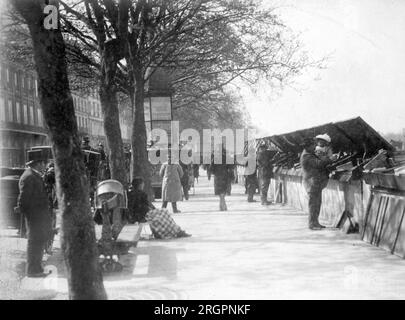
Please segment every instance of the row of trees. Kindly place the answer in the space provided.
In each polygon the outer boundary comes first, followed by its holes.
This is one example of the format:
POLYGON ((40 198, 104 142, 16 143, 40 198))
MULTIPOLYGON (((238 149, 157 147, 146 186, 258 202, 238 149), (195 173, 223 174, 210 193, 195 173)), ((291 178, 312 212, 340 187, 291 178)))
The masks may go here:
POLYGON ((63 218, 62 246, 67 267, 71 299, 102 299, 106 297, 97 263, 94 230, 92 226, 89 205, 86 196, 88 188, 78 137, 70 86, 91 79, 98 88, 104 119, 104 127, 110 152, 112 178, 124 182, 125 170, 123 144, 120 132, 118 98, 124 95, 129 101, 133 111, 131 171, 133 175, 144 176, 146 187, 150 189, 150 171, 148 159, 144 107, 145 83, 158 68, 163 68, 169 73, 175 90, 174 103, 175 114, 185 117, 193 112, 197 117, 187 117, 191 125, 195 125, 196 119, 213 120, 212 114, 216 114, 215 119, 223 125, 233 119, 233 125, 239 124, 244 117, 235 106, 238 97, 228 86, 237 80, 253 84, 262 79, 267 79, 269 86, 283 84, 313 64, 301 53, 299 44, 291 35, 272 10, 263 10, 257 1, 242 0, 84 0, 79 1, 11 0, 15 21, 22 21, 28 26, 29 36, 39 80, 39 96, 54 151, 58 196, 63 218), (45 2, 51 2, 59 6, 59 28, 55 30, 46 30, 43 25, 45 2))

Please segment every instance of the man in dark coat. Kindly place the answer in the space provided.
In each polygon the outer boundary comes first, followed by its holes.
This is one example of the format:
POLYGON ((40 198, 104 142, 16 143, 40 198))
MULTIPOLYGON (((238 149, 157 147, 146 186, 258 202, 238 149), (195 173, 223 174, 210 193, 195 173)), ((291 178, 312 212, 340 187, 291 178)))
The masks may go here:
POLYGON ((225 195, 226 195, 233 178, 234 178, 234 164, 226 164, 226 156, 227 152, 224 148, 222 151, 222 162, 218 164, 214 162, 214 157, 212 157, 211 171, 214 176, 214 189, 215 195, 218 195, 220 199, 220 211, 227 211, 227 207, 225 199, 225 195))
POLYGON ((257 170, 255 170, 252 174, 248 175, 245 176, 245 183, 246 193, 248 194, 248 198, 247 201, 250 202, 256 202, 256 200, 254 200, 254 195, 258 187, 257 170))
POLYGON ((319 222, 318 219, 320 212, 322 201, 322 190, 328 185, 329 174, 326 166, 334 160, 327 157, 319 157, 315 154, 316 140, 306 140, 304 144, 304 149, 300 157, 300 161, 303 172, 303 183, 309 198, 308 207, 309 205, 309 228, 312 230, 318 230, 324 228, 319 222))
POLYGON ((45 246, 51 234, 52 218, 49 206, 48 196, 45 187, 41 174, 45 169, 46 163, 46 159, 41 150, 28 151, 28 167, 21 176, 19 182, 19 187, 20 193, 18 199, 18 204, 20 211, 24 216, 26 224, 28 241, 27 242, 27 277, 45 277, 46 275, 42 267, 42 259, 45 246))
POLYGON ((257 158, 257 163, 259 180, 261 193, 261 205, 268 205, 272 203, 267 200, 267 197, 270 181, 273 175, 273 168, 271 160, 271 152, 267 149, 265 143, 259 147, 257 158))
POLYGON ((190 164, 186 164, 181 161, 179 163, 183 171, 183 175, 181 178, 181 184, 183 189, 183 193, 185 198, 185 200, 189 200, 189 193, 190 187, 189 182, 189 171, 192 170, 192 165, 190 164))

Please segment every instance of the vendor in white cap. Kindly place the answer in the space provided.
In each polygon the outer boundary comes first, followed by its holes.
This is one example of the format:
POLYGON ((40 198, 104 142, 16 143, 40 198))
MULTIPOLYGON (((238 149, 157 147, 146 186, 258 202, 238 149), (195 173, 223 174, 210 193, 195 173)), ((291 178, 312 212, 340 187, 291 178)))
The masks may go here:
POLYGON ((333 152, 330 146, 331 142, 331 137, 327 134, 320 134, 315 137, 315 139, 317 144, 315 149, 315 153, 318 157, 323 158, 321 157, 326 157, 331 160, 333 160, 333 152))
POLYGON ((315 150, 320 139, 316 136, 315 139, 305 139, 303 143, 304 150, 301 155, 300 160, 303 176, 303 185, 308 195, 308 204, 309 218, 308 225, 311 230, 319 230, 325 227, 320 224, 318 220, 322 203, 322 190, 327 186, 329 177, 327 166, 335 160, 333 155, 330 159, 326 156, 318 156, 315 150))

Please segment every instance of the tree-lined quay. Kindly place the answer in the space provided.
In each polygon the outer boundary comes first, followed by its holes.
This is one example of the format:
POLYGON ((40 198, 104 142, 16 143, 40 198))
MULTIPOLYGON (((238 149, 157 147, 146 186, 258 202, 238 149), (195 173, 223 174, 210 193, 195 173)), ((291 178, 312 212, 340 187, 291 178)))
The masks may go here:
MULTIPOLYGON (((235 0, 8 0, 1 13, 0 55, 1 193, 1 230, 12 227, 20 238, 27 238, 24 263, 17 267, 19 275, 29 283, 34 278, 50 279, 51 274, 43 266, 43 256, 56 263, 59 287, 63 280, 63 295, 72 300, 101 300, 120 297, 109 285, 112 277, 128 276, 127 269, 135 275, 140 270, 127 259, 148 254, 151 268, 164 273, 161 264, 168 263, 169 275, 159 284, 172 288, 190 283, 190 276, 176 282, 177 265, 173 266, 172 248, 195 250, 192 241, 225 243, 218 255, 233 266, 236 260, 227 258, 223 248, 239 254, 233 243, 260 242, 275 255, 275 260, 288 269, 288 263, 279 256, 283 241, 287 249, 293 251, 288 237, 279 237, 281 230, 299 236, 271 215, 285 215, 290 228, 302 223, 302 211, 293 211, 299 218, 291 219, 289 210, 277 204, 288 204, 308 211, 307 223, 309 242, 320 232, 338 238, 329 228, 346 228, 348 232, 361 233, 361 238, 373 245, 387 245, 392 253, 401 255, 403 250, 405 158, 399 141, 389 142, 360 117, 267 137, 258 131, 261 120, 253 121, 246 105, 251 103, 246 92, 257 97, 264 94, 270 107, 263 117, 267 131, 271 131, 272 112, 282 112, 273 100, 287 88, 326 67, 327 57, 315 58, 305 50, 301 39, 281 17, 286 8, 278 8, 265 1, 235 0), (267 223, 277 223, 276 238, 251 238, 247 232, 241 232, 242 239, 235 238, 233 232, 240 232, 241 219, 259 221, 263 213, 263 224, 251 226, 265 229, 267 223), (226 226, 207 223, 209 229, 199 232, 197 218, 204 224, 212 210, 226 226), (168 248, 153 245, 171 239, 168 248), (260 205, 255 203, 255 193, 260 193, 260 205), (227 233, 228 244, 218 233, 227 233), (198 179, 204 171, 203 183, 198 179), (330 221, 321 221, 325 214, 330 221)), ((243 282, 246 267, 256 269, 266 284, 275 284, 256 263, 268 263, 271 255, 262 260, 243 251, 241 256, 252 258, 254 266, 242 260, 240 272, 229 286, 215 294, 211 288, 220 284, 217 279, 200 291, 185 291, 185 298, 242 298, 242 289, 230 294, 235 288, 234 280, 243 282)), ((280 267, 276 284, 278 295, 290 297, 294 284, 285 280, 280 267)), ((289 128, 291 118, 300 127, 308 118, 323 119, 303 109, 285 120, 289 128)), ((256 284, 245 287, 252 293, 257 286, 261 292, 257 297, 274 296, 248 272, 246 279, 256 284)), ((204 269, 186 269, 202 282, 207 275, 207 264, 190 258, 204 269)), ((304 268, 303 286, 316 278, 304 268)), ((312 296, 306 288, 296 297, 312 296)), ((287 276, 298 276, 295 267, 287 276)), ((140 290, 131 284, 126 290, 140 290)), ((307 252, 313 258, 312 246, 307 252)), ((376 295, 368 288, 371 298, 376 295)))

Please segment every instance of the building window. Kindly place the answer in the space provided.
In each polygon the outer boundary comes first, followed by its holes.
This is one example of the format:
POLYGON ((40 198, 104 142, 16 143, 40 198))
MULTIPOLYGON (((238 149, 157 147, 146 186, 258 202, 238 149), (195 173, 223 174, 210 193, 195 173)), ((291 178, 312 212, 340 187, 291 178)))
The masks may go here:
POLYGON ((24 119, 24 124, 29 124, 28 117, 28 108, 27 104, 25 104, 23 105, 24 119))
POLYGON ((32 105, 29 106, 30 112, 29 124, 34 125, 35 125, 34 110, 34 106, 32 105))
POLYGON ((10 80, 10 74, 9 69, 10 68, 6 67, 6 78, 8 83, 10 80))
POLYGON ((21 123, 22 122, 21 119, 21 109, 20 105, 21 106, 19 102, 16 102, 16 119, 17 123, 21 123))
POLYGON ((35 96, 38 97, 38 82, 36 78, 35 81, 35 96))
POLYGON ((13 122, 14 121, 13 110, 13 103, 11 99, 9 99, 8 102, 8 120, 9 122, 13 122))
POLYGON ((0 119, 1 121, 5 121, 6 119, 6 112, 5 108, 6 110, 5 102, 6 100, 2 98, 0 98, 0 119))
POLYGON ((42 110, 39 108, 37 108, 37 114, 38 122, 38 126, 42 126, 41 127, 43 126, 42 110))
POLYGON ((17 71, 14 75, 14 81, 16 88, 18 85, 18 73, 17 71))

